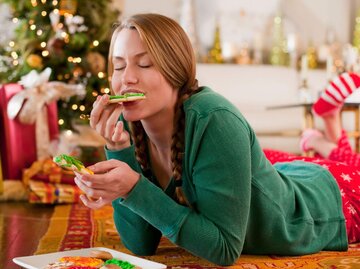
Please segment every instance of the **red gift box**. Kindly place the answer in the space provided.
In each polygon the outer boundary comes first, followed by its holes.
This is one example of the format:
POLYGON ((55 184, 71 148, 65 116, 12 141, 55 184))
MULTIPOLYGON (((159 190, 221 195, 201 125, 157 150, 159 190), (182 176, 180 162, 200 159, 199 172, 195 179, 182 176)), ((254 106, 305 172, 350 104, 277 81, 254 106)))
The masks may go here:
MULTIPOLYGON (((12 96, 23 90, 22 86, 18 84, 5 84, 0 86, 0 139, 1 159, 4 179, 22 179, 22 169, 29 167, 33 162, 37 160, 35 129, 35 124, 24 124, 19 121, 17 117, 11 121, 7 114, 7 105, 12 96)), ((56 139, 59 133, 57 113, 57 105, 55 101, 47 106, 46 104, 50 139, 51 140, 56 139)))

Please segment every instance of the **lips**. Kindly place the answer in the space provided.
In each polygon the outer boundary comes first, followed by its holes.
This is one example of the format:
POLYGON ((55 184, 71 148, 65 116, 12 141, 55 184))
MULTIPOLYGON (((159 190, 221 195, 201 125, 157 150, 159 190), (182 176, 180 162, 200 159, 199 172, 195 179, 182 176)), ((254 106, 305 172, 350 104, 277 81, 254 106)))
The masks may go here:
POLYGON ((144 95, 144 92, 139 90, 133 89, 128 89, 121 91, 120 94, 123 95, 127 93, 143 93, 144 95))

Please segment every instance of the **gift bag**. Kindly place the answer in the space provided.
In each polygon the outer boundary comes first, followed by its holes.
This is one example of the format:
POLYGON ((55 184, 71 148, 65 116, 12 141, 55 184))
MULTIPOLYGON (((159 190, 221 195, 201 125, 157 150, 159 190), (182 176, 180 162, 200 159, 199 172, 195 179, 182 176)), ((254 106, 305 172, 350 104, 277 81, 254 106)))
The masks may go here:
MULTIPOLYGON (((8 105, 11 98, 16 94, 23 90, 22 86, 14 83, 15 84, 6 84, 0 86, 0 140, 1 160, 4 179, 22 179, 22 170, 30 166, 33 162, 37 160, 37 150, 36 135, 36 123, 32 124, 25 124, 20 121, 18 116, 10 120, 8 113, 8 105)), ((48 128, 48 134, 44 134, 43 138, 48 135, 50 140, 56 139, 59 132, 57 114, 57 106, 56 102, 51 102, 53 103, 43 105, 46 112, 46 124, 48 128)))

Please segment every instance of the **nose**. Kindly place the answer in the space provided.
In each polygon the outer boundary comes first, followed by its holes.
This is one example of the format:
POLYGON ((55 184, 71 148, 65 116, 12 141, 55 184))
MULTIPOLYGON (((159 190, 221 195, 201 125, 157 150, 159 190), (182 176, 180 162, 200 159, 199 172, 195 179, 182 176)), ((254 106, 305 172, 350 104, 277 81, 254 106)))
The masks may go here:
POLYGON ((138 76, 136 71, 135 68, 128 65, 129 66, 126 66, 123 72, 122 77, 122 83, 126 85, 130 84, 134 84, 138 82, 138 76))

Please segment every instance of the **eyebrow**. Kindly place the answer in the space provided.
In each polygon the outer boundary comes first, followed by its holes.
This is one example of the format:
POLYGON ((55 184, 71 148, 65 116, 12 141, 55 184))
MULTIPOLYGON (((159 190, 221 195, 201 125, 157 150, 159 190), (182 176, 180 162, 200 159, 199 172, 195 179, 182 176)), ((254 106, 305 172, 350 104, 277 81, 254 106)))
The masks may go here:
MULTIPOLYGON (((149 53, 145 51, 140 53, 139 53, 134 56, 134 57, 139 58, 149 53)), ((124 58, 120 56, 113 56, 112 58, 115 60, 123 60, 124 58)))

